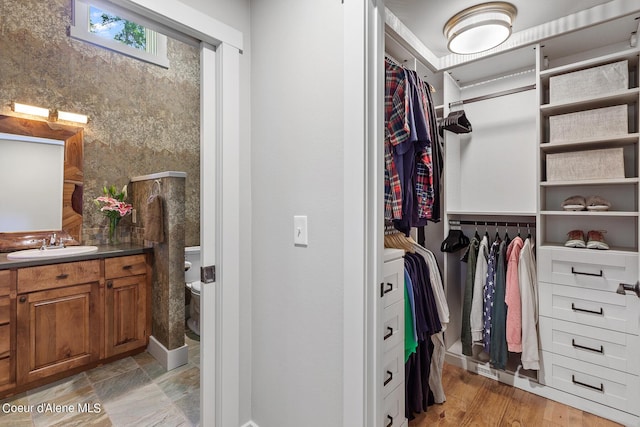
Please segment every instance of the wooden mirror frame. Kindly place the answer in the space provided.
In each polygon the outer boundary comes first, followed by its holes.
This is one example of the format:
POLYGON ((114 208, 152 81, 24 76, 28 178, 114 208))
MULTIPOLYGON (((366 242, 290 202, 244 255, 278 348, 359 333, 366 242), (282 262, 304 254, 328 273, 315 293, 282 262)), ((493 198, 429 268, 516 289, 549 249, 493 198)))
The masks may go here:
POLYGON ((42 239, 48 238, 55 232, 59 238, 64 239, 66 244, 80 244, 82 229, 83 177, 83 128, 42 121, 33 120, 4 115, 0 115, 0 133, 14 134, 60 140, 65 142, 64 155, 64 168, 62 230, 57 230, 30 232, 0 232, 0 252, 39 247, 42 239))

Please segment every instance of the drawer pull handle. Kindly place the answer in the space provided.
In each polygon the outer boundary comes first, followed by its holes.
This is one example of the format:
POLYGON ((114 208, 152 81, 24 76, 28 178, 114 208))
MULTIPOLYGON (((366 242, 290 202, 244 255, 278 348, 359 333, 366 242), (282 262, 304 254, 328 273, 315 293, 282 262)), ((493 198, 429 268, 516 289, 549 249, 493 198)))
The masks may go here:
POLYGON ((61 274, 60 274, 57 276, 56 277, 57 280, 62 280, 68 278, 69 275, 65 273, 61 274))
POLYGON ((22 303, 26 302, 27 298, 26 296, 22 296, 19 298, 19 302, 22 303))
POLYGON ((598 310, 600 311, 596 311, 575 307, 574 303, 572 303, 571 306, 572 310, 575 311, 588 313, 600 315, 604 315, 603 309, 602 307, 598 310))
POLYGON ((627 290, 628 291, 635 292, 635 293, 640 299, 640 282, 638 282, 634 285, 627 284, 623 283, 620 283, 618 287, 616 292, 619 294, 626 295, 627 290))
POLYGON ((112 289, 113 287, 113 283, 112 281, 108 281, 107 283, 107 287, 108 289, 112 289))
POLYGON ((602 277, 603 275, 603 271, 601 270, 596 274, 597 273, 592 273, 576 271, 573 266, 571 269, 571 273, 574 274, 590 276, 598 277, 602 277))
POLYGON ((392 291, 393 289, 393 284, 391 283, 381 283, 381 297, 384 297, 384 295, 392 291), (386 286, 386 290, 385 288, 386 286))
POLYGON ((132 269, 133 266, 131 265, 125 265, 121 268, 124 270, 128 270, 132 269))
POLYGON ((390 371, 386 371, 387 375, 388 373, 388 378, 384 381, 383 386, 387 386, 393 379, 393 373, 390 371))
POLYGON ((387 427, 391 427, 393 426, 393 422, 394 420, 392 416, 388 415, 387 414, 387 419, 389 419, 389 423, 385 426, 387 427))
POLYGON ((388 332, 385 336, 384 334, 384 340, 386 340, 392 336, 394 332, 393 328, 389 327, 387 327, 388 332))
POLYGON ((578 381, 575 379, 575 375, 572 375, 572 382, 577 385, 579 385, 596 390, 597 391, 604 392, 604 386, 602 382, 599 387, 597 387, 578 381))
POLYGON ((604 353, 604 349, 602 345, 600 345, 600 349, 596 349, 589 347, 576 344, 574 339, 572 339, 572 345, 573 347, 581 349, 599 353, 603 354, 604 353))

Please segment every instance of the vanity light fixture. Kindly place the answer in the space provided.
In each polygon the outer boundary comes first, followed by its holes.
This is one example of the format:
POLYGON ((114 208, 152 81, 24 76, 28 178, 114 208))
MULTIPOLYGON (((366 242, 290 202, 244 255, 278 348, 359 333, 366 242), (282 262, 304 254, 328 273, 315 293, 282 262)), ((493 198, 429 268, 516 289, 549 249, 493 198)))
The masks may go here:
POLYGON ((44 108, 15 102, 11 102, 11 108, 13 112, 43 117, 48 119, 50 115, 49 109, 44 108))
POLYGON ((459 54, 472 54, 482 52, 493 48, 501 44, 508 39, 512 31, 512 24, 517 12, 516 6, 506 2, 489 2, 476 5, 463 10, 449 19, 445 25, 443 31, 448 41, 447 47, 451 52, 459 54))
POLYGON ((58 110, 56 113, 57 120, 63 120, 68 121, 85 124, 88 123, 88 116, 81 114, 62 111, 58 110))

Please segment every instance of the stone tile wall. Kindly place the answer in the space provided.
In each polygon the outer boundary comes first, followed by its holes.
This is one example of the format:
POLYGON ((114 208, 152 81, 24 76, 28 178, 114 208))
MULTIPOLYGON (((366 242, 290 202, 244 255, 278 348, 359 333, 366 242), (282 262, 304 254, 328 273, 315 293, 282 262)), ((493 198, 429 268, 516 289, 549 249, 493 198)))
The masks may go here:
MULTIPOLYGON (((107 222, 94 206, 93 199, 100 195, 102 186, 113 184, 120 188, 129 181, 129 177, 169 170, 187 171, 185 202, 185 244, 190 246, 199 244, 199 49, 171 39, 168 44, 169 70, 147 63, 68 37, 71 20, 71 0, 3 0, 0 4, 0 114, 15 115, 8 106, 12 100, 44 107, 88 114, 90 121, 84 128, 84 158, 83 243, 101 243, 104 239, 107 222)), ((126 217, 120 224, 121 241, 131 240, 131 217, 126 217)))

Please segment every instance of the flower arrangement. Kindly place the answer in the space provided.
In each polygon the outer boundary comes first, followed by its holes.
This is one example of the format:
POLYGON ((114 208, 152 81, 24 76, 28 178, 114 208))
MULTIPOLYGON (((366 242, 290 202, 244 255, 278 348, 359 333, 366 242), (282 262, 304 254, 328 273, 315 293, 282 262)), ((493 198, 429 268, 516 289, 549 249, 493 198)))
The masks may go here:
POLYGON ((127 186, 125 185, 119 193, 114 184, 109 187, 103 187, 103 196, 97 197, 94 201, 99 210, 109 219, 109 230, 108 241, 110 244, 117 243, 116 234, 116 228, 120 220, 131 212, 133 208, 131 204, 125 202, 124 200, 127 196, 127 186))

